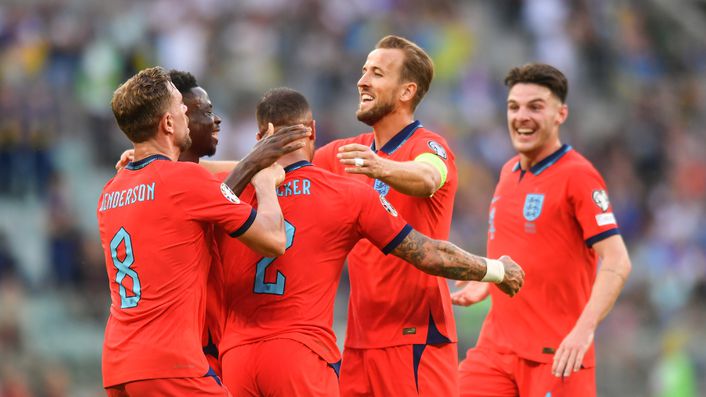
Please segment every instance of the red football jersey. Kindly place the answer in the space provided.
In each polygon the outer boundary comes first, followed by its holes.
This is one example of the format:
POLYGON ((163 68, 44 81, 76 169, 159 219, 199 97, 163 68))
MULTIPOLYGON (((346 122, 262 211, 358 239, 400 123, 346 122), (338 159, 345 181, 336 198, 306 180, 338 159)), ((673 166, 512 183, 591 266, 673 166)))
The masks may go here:
MULTIPOLYGON (((418 120, 403 129, 379 150, 374 147, 373 132, 346 139, 336 140, 317 150, 315 157, 315 164, 339 174, 361 181, 374 187, 377 192, 389 201, 414 229, 432 238, 447 240, 449 236, 455 192, 457 188, 457 174, 453 154, 442 137, 422 127, 418 120), (414 197, 397 192, 386 184, 363 175, 345 173, 344 167, 336 157, 340 146, 351 143, 359 143, 371 147, 380 157, 398 161, 411 161, 421 154, 430 153, 439 157, 445 164, 448 170, 447 179, 442 187, 431 197, 414 197)), ((345 346, 353 348, 377 348, 408 344, 456 342, 456 331, 449 291, 446 279, 426 274, 411 266, 401 259, 381 254, 369 241, 362 240, 349 255, 349 271, 351 286, 348 326, 345 346)))
MULTIPOLYGON (((547 363, 552 362, 554 352, 575 324, 589 298, 597 270, 597 256, 591 248, 593 244, 619 232, 608 198, 604 181, 589 161, 566 145, 527 171, 520 170, 518 156, 504 165, 490 207, 488 239, 488 256, 494 258, 508 254, 524 268, 526 277, 522 290, 513 298, 508 297, 495 286, 491 286, 492 306, 481 331, 478 346, 490 345, 502 351, 509 350, 526 359, 547 363)), ((583 365, 590 368, 594 363, 593 345, 584 358, 583 365)))
POLYGON ((156 155, 130 164, 106 184, 98 202, 97 215, 101 240, 105 255, 111 298, 110 315, 106 327, 103 354, 103 386, 107 387, 135 380, 178 377, 200 377, 206 374, 208 367, 201 345, 205 306, 206 278, 211 262, 210 243, 205 237, 214 222, 237 236, 246 231, 255 219, 255 212, 250 205, 241 202, 228 188, 197 164, 171 161, 166 156, 156 155))
MULTIPOLYGON (((250 250, 241 243, 217 232, 217 240, 224 263, 226 315, 226 326, 220 346, 222 353, 235 346, 269 339, 286 338, 301 342, 330 363, 339 362, 340 356, 332 328, 334 300, 344 261, 349 252, 360 239, 368 238, 382 257, 396 248, 412 229, 383 198, 367 185, 331 173, 304 161, 288 166, 285 180, 278 190, 279 201, 286 221, 287 249, 284 255, 276 258, 264 258, 250 250)), ((255 195, 251 185, 241 194, 242 200, 254 203, 255 195)), ((412 266, 403 262, 404 267, 412 266)))
MULTIPOLYGON (((218 348, 221 339, 224 319, 223 302, 223 267, 215 240, 213 224, 211 228, 206 234, 206 240, 210 241, 211 253, 211 264, 207 279, 206 307, 205 322, 202 334, 202 348, 210 366, 219 377, 222 375, 219 359, 220 356, 218 348)), ((218 179, 223 181, 226 177, 218 179)))

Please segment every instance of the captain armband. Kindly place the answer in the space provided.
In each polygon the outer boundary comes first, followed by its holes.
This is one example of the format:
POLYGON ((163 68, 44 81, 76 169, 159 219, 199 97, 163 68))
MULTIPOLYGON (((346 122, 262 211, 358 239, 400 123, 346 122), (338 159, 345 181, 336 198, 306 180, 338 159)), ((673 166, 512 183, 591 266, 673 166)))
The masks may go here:
POLYGON ((448 172, 448 168, 444 162, 439 156, 429 152, 425 152, 417 156, 413 161, 418 161, 426 163, 431 165, 439 171, 441 177, 440 182, 438 189, 440 189, 445 183, 447 179, 448 172))

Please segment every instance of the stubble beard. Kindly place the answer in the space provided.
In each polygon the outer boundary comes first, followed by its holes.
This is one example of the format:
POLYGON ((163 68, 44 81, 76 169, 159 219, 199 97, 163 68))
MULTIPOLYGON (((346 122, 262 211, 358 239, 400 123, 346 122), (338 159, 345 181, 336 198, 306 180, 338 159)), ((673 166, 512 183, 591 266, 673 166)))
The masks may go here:
POLYGON ((372 126, 389 114, 394 110, 394 103, 386 102, 373 107, 366 111, 358 110, 356 114, 357 119, 362 122, 370 126, 372 126))

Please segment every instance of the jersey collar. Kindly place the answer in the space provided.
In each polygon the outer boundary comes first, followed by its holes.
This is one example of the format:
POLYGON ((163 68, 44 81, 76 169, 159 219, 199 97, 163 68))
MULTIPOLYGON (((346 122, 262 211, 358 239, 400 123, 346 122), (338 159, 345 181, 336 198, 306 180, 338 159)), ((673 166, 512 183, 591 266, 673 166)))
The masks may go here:
MULTIPOLYGON (((536 164, 530 168, 530 172, 535 175, 538 175, 549 167, 555 163, 569 151, 573 148, 567 144, 563 144, 559 149, 536 164)), ((511 171, 515 172, 521 169, 519 159, 511 171)))
POLYGON ((159 160, 165 160, 172 161, 169 157, 159 154, 155 154, 142 159, 138 161, 128 163, 128 165, 124 167, 129 170, 137 170, 141 169, 145 167, 154 161, 159 160))
MULTIPOLYGON (((390 155, 405 143, 408 138, 412 135, 417 128, 422 127, 420 120, 416 120, 405 127, 383 146, 380 150, 388 155, 390 155)), ((371 148, 374 152, 377 152, 374 139, 371 148)))
POLYGON ((303 167, 310 166, 314 165, 310 162, 305 160, 301 160, 301 161, 296 162, 289 165, 285 167, 284 168, 285 173, 288 173, 303 167))

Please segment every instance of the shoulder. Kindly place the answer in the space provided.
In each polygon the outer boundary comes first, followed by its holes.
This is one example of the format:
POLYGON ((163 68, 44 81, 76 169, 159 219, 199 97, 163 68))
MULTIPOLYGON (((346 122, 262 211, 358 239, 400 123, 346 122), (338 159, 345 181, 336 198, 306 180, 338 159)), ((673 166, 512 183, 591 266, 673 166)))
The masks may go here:
POLYGON ((440 157, 444 159, 448 157, 453 157, 453 153, 446 139, 439 134, 422 127, 421 127, 416 130, 412 136, 412 139, 416 142, 414 146, 424 146, 424 149, 436 154, 440 157))
POLYGON ((368 132, 352 137, 344 138, 340 139, 336 139, 320 147, 317 151, 324 149, 336 148, 348 144, 355 143, 368 144, 372 144, 373 136, 372 132, 368 132))
POLYGON ((568 151, 560 163, 563 172, 568 174, 575 175, 589 174, 596 175, 601 175, 590 161, 574 149, 568 151))
POLYGON ((515 170, 515 167, 517 167, 519 163, 519 155, 515 155, 507 161, 504 164, 501 168, 500 173, 501 176, 511 173, 515 170))

